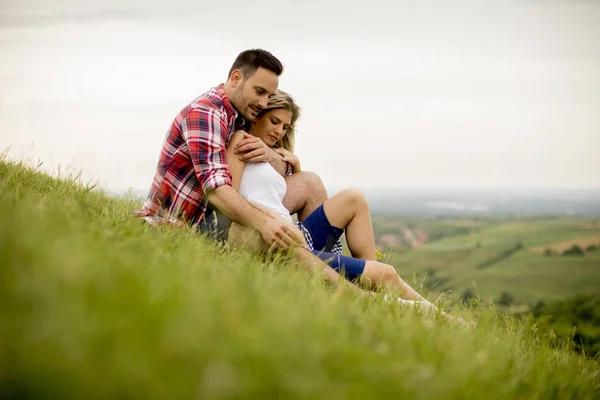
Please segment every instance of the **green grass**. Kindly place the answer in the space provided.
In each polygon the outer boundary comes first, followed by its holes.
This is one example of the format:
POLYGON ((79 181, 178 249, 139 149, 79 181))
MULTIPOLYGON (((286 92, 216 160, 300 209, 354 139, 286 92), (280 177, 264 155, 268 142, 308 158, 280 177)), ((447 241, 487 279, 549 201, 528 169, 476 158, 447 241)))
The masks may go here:
POLYGON ((551 338, 485 307, 453 312, 479 321, 479 328, 466 332, 439 321, 428 319, 383 302, 381 296, 367 299, 327 286, 283 260, 263 263, 250 254, 212 244, 190 230, 154 229, 129 216, 137 203, 109 198, 77 183, 51 178, 24 166, 0 161, 0 398, 147 398, 411 398, 422 399, 541 398, 599 398, 600 392, 599 362, 582 357, 565 346, 550 346, 551 338))

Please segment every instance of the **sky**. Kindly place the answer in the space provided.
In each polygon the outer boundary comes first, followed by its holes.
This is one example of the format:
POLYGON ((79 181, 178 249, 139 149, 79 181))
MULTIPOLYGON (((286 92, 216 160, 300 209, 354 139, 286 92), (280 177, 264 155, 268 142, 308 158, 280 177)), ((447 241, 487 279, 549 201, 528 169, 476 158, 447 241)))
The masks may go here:
POLYGON ((229 68, 239 52, 249 48, 265 48, 278 57, 286 67, 278 86, 295 97, 303 111, 297 127, 297 153, 305 170, 317 171, 327 186, 349 186, 361 188, 600 188, 600 1, 553 0, 453 1, 290 1, 280 0, 215 2, 180 0, 108 0, 100 1, 63 0, 0 0, 0 149, 8 149, 9 157, 42 164, 47 171, 81 171, 83 178, 111 191, 149 189, 165 134, 175 115, 194 98, 226 80, 229 68))

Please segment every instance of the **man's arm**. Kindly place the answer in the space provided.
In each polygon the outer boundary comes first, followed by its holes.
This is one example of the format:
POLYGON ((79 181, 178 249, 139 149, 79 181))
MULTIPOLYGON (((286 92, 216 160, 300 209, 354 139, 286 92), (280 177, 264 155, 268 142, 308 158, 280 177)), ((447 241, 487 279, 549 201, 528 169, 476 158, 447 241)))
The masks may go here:
POLYGON ((234 153, 239 156, 242 161, 249 162, 269 162, 280 175, 285 176, 287 171, 287 163, 284 161, 282 156, 273 149, 269 147, 260 139, 254 136, 244 132, 242 140, 234 146, 234 153))
POLYGON ((254 228, 258 230, 266 243, 284 249, 294 244, 301 246, 288 223, 280 221, 271 217, 241 197, 237 191, 227 184, 216 188, 208 193, 208 200, 224 214, 232 220, 248 228, 254 228))

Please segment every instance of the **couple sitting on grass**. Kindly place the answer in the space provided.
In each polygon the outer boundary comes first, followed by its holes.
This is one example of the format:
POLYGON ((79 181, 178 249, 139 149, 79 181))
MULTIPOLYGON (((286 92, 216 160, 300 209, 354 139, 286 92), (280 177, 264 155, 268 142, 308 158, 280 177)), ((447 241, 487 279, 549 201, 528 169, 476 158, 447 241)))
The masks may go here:
MULTIPOLYGON (((266 50, 246 50, 238 56, 229 73, 227 81, 195 99, 176 117, 166 136, 149 196, 143 208, 135 213, 152 224, 194 225, 200 232, 219 240, 226 240, 264 255, 283 250, 296 259, 299 265, 319 274, 329 283, 345 285, 360 292, 384 287, 399 294, 398 301, 404 304, 418 304, 427 310, 437 310, 434 306, 402 280, 392 266, 377 261, 369 207, 361 192, 352 189, 344 190, 329 199, 321 180, 314 174, 301 171, 300 162, 294 154, 295 124, 301 111, 291 96, 277 89, 279 77, 283 71, 282 63, 266 50), (351 257, 342 255, 340 237, 345 233, 351 257), (294 223, 291 214, 297 214, 299 223, 294 223)), ((439 313, 452 321, 464 322, 440 311, 439 313)))

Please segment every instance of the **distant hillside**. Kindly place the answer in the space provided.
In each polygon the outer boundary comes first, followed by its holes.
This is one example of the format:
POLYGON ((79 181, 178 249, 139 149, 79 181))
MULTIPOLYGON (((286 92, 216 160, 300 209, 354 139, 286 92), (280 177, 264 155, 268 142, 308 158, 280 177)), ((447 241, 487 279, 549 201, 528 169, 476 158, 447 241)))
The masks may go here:
POLYGON ((477 293, 483 298, 497 300, 508 294, 513 299, 512 303, 531 306, 541 300, 558 300, 581 294, 600 293, 600 252, 594 243, 600 245, 600 220, 592 218, 555 217, 505 218, 454 218, 408 219, 403 217, 377 216, 373 219, 380 245, 382 234, 402 236, 407 226, 417 232, 422 232, 429 240, 416 246, 382 246, 381 250, 393 256, 391 261, 404 276, 418 275, 433 292, 452 291, 451 298, 458 299, 466 293, 477 293), (569 250, 577 243, 582 247, 581 254, 561 256, 562 252, 569 250))
POLYGON ((465 190, 457 188, 452 190, 396 189, 364 190, 374 213, 384 215, 400 215, 406 217, 521 217, 544 216, 575 216, 600 217, 600 190, 537 190, 475 189, 465 190))

